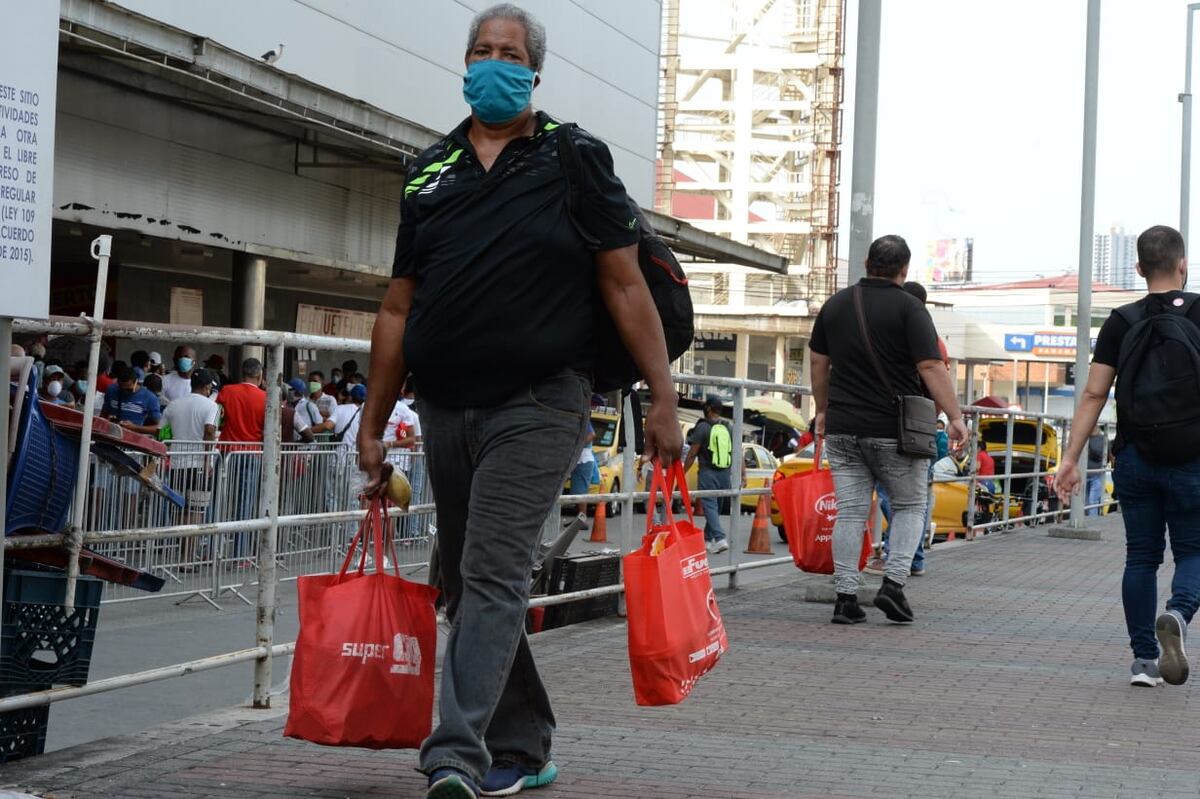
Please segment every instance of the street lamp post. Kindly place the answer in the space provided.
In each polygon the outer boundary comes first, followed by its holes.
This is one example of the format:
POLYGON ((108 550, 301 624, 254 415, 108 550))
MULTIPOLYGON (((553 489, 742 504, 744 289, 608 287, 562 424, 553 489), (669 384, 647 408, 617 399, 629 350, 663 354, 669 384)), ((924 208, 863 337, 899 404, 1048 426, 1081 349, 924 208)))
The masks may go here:
POLYGON ((1188 240, 1188 234, 1190 210, 1190 196, 1191 152, 1192 71, 1194 12, 1200 9, 1200 3, 1190 3, 1187 8, 1187 37, 1184 90, 1177 98, 1183 107, 1182 125, 1181 181, 1180 206, 1180 232, 1186 244, 1188 240))
MULTIPOLYGON (((1094 233, 1094 214, 1097 126, 1101 0, 1088 0, 1085 76, 1085 90, 1079 254, 1076 357, 1075 407, 1079 406, 1087 380, 1091 352, 1090 345, 1092 287, 1092 245, 1094 233)), ((1083 505, 1086 500, 1087 452, 1086 446, 1080 458, 1080 473, 1083 477, 1083 501, 1072 502, 1070 512, 1071 526, 1078 527, 1083 524, 1083 505)), ((1091 431, 1073 430, 1069 431, 1071 437, 1088 436, 1091 431)))

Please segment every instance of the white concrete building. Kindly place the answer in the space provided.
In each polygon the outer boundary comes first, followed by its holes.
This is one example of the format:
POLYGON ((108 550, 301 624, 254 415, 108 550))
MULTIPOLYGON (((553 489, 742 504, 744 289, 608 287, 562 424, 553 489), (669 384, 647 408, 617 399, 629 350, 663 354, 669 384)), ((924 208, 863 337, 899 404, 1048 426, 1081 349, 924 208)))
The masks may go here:
MULTIPOLYGON (((470 113, 460 94, 469 21, 489 0, 422 3, 387 0, 205 0, 62 0, 55 165, 52 312, 72 315, 91 308, 95 271, 85 246, 99 232, 115 233, 108 316, 138 320, 323 332, 330 328, 366 331, 389 278, 405 164, 470 113), (282 54, 273 64, 259 56, 283 44, 282 54)), ((658 2, 526 0, 523 4, 547 25, 549 49, 534 106, 583 126, 609 143, 618 173, 637 202, 650 207, 654 200, 661 8, 658 2)), ((164 344, 144 341, 145 349, 171 350, 164 344)), ((296 352, 293 367, 307 359, 296 352)))

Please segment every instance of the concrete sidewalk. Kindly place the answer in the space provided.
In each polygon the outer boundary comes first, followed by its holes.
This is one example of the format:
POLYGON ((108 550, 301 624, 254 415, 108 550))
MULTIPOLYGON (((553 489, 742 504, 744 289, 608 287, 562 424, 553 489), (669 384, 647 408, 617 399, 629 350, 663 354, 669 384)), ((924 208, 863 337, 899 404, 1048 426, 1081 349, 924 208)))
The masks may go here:
MULTIPOLYGON (((638 709, 632 700, 623 623, 608 620, 537 635, 534 648, 555 701, 559 724, 554 753, 562 774, 556 786, 536 792, 543 797, 638 797, 642 799, 809 797, 1197 797, 1200 793, 1198 702, 1191 686, 1136 690, 1128 685, 1128 650, 1119 596, 1123 543, 1120 517, 1095 521, 1103 541, 1049 539, 1044 528, 991 536, 973 544, 933 549, 928 576, 913 579, 909 593, 918 621, 911 628, 890 625, 872 608, 869 623, 850 628, 829 625, 830 606, 801 602, 806 581, 820 578, 792 576, 719 597, 732 649, 682 706, 638 709)), ((5 766, 0 783, 48 797, 422 797, 414 753, 324 748, 282 738, 283 709, 263 713, 239 708, 5 766)))

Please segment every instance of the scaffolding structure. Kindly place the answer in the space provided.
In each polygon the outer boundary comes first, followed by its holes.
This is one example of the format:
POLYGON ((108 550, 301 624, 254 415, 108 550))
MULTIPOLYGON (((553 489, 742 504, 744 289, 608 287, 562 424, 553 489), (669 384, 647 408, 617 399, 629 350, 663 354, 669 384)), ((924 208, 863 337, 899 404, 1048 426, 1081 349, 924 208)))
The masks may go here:
POLYGON ((792 302, 807 302, 814 311, 835 290, 838 204, 842 123, 845 0, 664 0, 657 201, 660 211, 686 217, 697 227, 785 255, 791 263, 789 273, 771 293, 792 302), (708 210, 695 216, 687 211, 697 207, 708 210))

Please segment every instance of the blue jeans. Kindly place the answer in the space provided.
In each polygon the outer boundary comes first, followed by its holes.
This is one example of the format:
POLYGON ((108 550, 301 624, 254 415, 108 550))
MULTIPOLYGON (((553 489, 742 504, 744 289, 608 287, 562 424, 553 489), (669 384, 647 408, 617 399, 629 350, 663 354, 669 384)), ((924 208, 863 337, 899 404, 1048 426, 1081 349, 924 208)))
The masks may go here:
MULTIPOLYGON (((704 539, 708 542, 722 541, 727 537, 721 526, 720 511, 721 498, 714 497, 701 499, 705 520, 704 539)), ((731 488, 731 475, 729 469, 720 470, 714 469, 708 469, 701 465, 699 469, 697 486, 699 490, 727 490, 731 488)))
MULTIPOLYGON (((259 499, 261 480, 261 462, 262 456, 260 451, 238 451, 227 454, 224 464, 229 471, 227 477, 227 490, 235 493, 232 498, 233 510, 238 520, 256 519, 260 516, 259 499)), ((251 545, 251 537, 258 534, 249 532, 231 533, 232 548, 230 552, 226 553, 228 557, 237 558, 252 554, 254 549, 251 545)))
MULTIPOLYGON (((925 563, 925 543, 928 533, 934 503, 933 486, 930 482, 928 489, 928 498, 925 511, 924 523, 916 551, 912 560, 912 569, 923 568, 925 563)), ((883 484, 877 481, 875 487, 880 510, 888 524, 890 530, 892 519, 890 500, 883 484)), ((888 557, 890 550, 890 542, 891 538, 890 534, 884 539, 883 546, 884 559, 888 557)), ((929 479, 932 480, 932 460, 929 471, 929 479)))
POLYGON ((1126 561, 1122 585, 1122 596, 1131 647, 1135 658, 1155 659, 1159 654, 1154 626, 1157 613, 1157 571, 1163 560, 1168 529, 1175 568, 1167 609, 1177 610, 1189 623, 1200 604, 1200 459, 1178 466, 1150 463, 1132 446, 1127 446, 1117 455, 1113 478, 1121 500, 1127 540, 1126 561))
POLYGON ((1086 511, 1086 515, 1091 516, 1099 516, 1101 512, 1100 504, 1103 496, 1103 478, 1100 474, 1087 477, 1087 505, 1096 507, 1089 507, 1086 511))
POLYGON ((889 580, 904 586, 907 581, 918 542, 922 535, 921 524, 928 505, 927 477, 930 464, 928 459, 911 458, 898 452, 896 439, 831 435, 826 438, 826 452, 832 469, 838 506, 838 514, 833 533, 833 546, 836 592, 843 594, 855 594, 860 584, 859 561, 864 527, 869 517, 872 492, 877 481, 884 486, 894 512, 892 525, 888 529, 896 550, 886 563, 885 574, 889 580))
POLYGON ((420 767, 427 774, 445 766, 460 770, 479 783, 494 760, 501 758, 539 769, 548 761, 555 721, 548 696, 536 668, 524 630, 532 567, 543 525, 579 455, 586 434, 591 390, 590 380, 570 370, 565 370, 516 393, 500 406, 484 408, 444 408, 423 398, 421 418, 426 447, 427 467, 437 513, 437 542, 447 613, 452 622, 441 675, 440 722, 421 748, 420 767))

